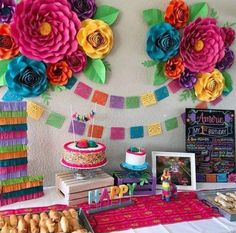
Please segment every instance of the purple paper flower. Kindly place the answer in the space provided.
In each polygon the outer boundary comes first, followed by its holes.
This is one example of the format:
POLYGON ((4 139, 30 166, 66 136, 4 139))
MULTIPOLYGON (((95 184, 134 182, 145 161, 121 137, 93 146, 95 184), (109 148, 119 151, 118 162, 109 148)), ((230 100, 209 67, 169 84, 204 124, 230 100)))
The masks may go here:
POLYGON ((1 0, 0 5, 0 23, 10 23, 13 15, 15 11, 15 8, 16 4, 15 0, 1 0))
POLYGON ((77 15, 80 20, 89 19, 87 18, 92 18, 96 10, 96 7, 95 0, 69 0, 70 3, 72 7, 72 9, 77 15))
POLYGON ((234 57, 234 52, 228 48, 226 48, 225 51, 225 55, 221 61, 220 61, 216 64, 216 68, 221 71, 221 72, 226 70, 227 69, 228 69, 233 65, 235 56, 234 57))
POLYGON ((216 19, 210 18, 198 18, 192 22, 184 28, 183 36, 180 47, 180 52, 184 62, 185 67, 194 72, 212 72, 214 69, 217 62, 221 60, 224 56, 224 47, 225 49, 224 42, 222 36, 222 29, 218 27, 216 19))
POLYGON ((36 60, 44 61, 46 63, 55 63, 76 51, 78 47, 78 43, 76 39, 76 36, 81 24, 80 21, 76 15, 71 9, 70 4, 65 0, 23 0, 16 6, 16 10, 11 25, 11 31, 12 35, 19 47, 20 52, 27 57, 36 60))
POLYGON ((182 74, 179 80, 180 84, 183 88, 192 89, 197 80, 197 74, 187 69, 185 69, 185 70, 182 74))

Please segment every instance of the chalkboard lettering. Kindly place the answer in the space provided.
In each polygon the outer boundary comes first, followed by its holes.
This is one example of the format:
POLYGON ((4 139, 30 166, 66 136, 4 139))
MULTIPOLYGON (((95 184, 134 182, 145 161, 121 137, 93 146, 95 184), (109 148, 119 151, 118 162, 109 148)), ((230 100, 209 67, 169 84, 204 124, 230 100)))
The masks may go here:
MULTIPOLYGON (((234 111, 230 110, 221 110, 199 109, 186 109, 186 151, 189 152, 195 153, 196 157, 196 164, 197 180, 198 182, 207 181, 209 182, 217 179, 206 179, 205 177, 218 177, 217 174, 221 174, 221 177, 227 176, 230 173, 235 172, 235 150, 234 119, 234 111)), ((227 179, 218 179, 216 180, 220 182, 227 179)))

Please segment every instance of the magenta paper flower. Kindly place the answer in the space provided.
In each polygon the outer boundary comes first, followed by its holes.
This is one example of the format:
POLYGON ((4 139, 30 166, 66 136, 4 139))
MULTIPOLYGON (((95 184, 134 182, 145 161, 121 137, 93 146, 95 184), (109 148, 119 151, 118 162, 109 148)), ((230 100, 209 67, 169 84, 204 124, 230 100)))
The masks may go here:
POLYGON ((217 21, 212 18, 198 18, 192 22, 184 29, 183 36, 180 46, 180 52, 183 59, 184 64, 186 68, 193 72, 212 72, 214 69, 217 62, 221 60, 224 56, 225 52, 224 51, 224 43, 221 30, 217 25, 217 21))
POLYGON ((65 57, 65 59, 70 68, 73 72, 78 73, 82 71, 83 71, 87 64, 87 57, 85 53, 79 49, 77 51, 72 54, 65 57))
POLYGON ((65 0, 22 0, 16 7, 15 15, 11 24, 11 30, 13 38, 19 46, 19 49, 21 53, 31 59, 43 61, 47 63, 55 63, 60 60, 76 51, 78 47, 78 44, 76 40, 76 35, 80 27, 80 21, 75 13, 71 9, 69 3, 65 0))

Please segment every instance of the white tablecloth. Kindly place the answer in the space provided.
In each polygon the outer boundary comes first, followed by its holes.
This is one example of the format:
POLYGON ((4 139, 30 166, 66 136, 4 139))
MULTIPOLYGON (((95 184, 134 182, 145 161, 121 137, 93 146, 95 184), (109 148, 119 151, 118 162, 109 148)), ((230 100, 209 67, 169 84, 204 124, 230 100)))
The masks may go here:
MULTIPOLYGON (((164 225, 160 225, 149 227, 134 229, 123 231, 119 231, 119 233, 236 233, 236 222, 230 222, 226 219, 222 217, 218 218, 214 218, 206 220, 202 220, 186 222, 172 224, 164 225)), ((45 196, 38 199, 21 202, 6 206, 0 208, 0 210, 24 208, 33 207, 45 206, 57 204, 65 204, 64 199, 59 196, 54 187, 50 188, 45 188, 45 196)))

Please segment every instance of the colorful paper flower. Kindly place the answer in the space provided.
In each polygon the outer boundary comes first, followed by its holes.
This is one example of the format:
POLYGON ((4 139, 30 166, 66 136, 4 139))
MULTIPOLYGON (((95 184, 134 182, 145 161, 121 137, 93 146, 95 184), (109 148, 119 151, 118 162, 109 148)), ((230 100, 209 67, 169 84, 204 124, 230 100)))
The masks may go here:
POLYGON ((221 72, 219 70, 215 69, 213 72, 209 73, 199 73, 197 76, 197 81, 195 85, 194 84, 195 94, 200 101, 208 101, 206 102, 212 101, 219 97, 222 93, 225 85, 225 81, 223 76, 221 72))
POLYGON ((9 90, 15 93, 19 96, 24 97, 32 97, 37 96, 44 92, 47 89, 48 83, 46 75, 46 68, 43 62, 41 62, 29 59, 27 57, 23 56, 18 56, 11 61, 8 66, 8 69, 5 76, 7 84, 9 90))
POLYGON ((176 79, 180 78, 181 74, 183 73, 185 68, 184 67, 182 58, 180 56, 176 56, 171 58, 166 62, 164 70, 165 76, 172 79, 176 79))
POLYGON ((107 24, 100 20, 95 20, 87 19, 82 22, 82 26, 80 30, 77 35, 77 39, 79 44, 87 55, 93 59, 95 59, 104 58, 111 50, 113 46, 113 33, 109 26, 107 24))
POLYGON ((79 49, 78 50, 70 55, 67 56, 66 55, 65 60, 69 66, 69 67, 73 72, 78 73, 82 71, 83 71, 86 66, 87 62, 87 57, 85 53, 79 49))
POLYGON ((51 64, 48 66, 46 71, 49 82, 54 85, 60 85, 62 86, 67 84, 70 77, 71 79, 72 75, 72 71, 69 67, 67 63, 64 61, 60 61, 54 64, 51 64))
POLYGON ((197 79, 197 74, 187 69, 185 69, 183 73, 182 73, 180 78, 179 81, 180 85, 184 88, 191 89, 193 88, 195 83, 196 83, 197 79))
POLYGON ((221 71, 221 72, 226 70, 227 69, 231 68, 232 64, 233 66, 235 55, 234 57, 234 52, 228 48, 226 48, 225 51, 225 55, 221 61, 220 61, 216 64, 216 68, 221 71))
POLYGON ((165 21, 170 24, 177 29, 179 29, 185 27, 188 21, 189 17, 189 9, 187 4, 182 0, 171 0, 165 12, 165 21))
POLYGON ((180 39, 180 35, 178 31, 169 24, 167 23, 161 23, 151 27, 147 34, 147 45, 146 50, 150 58, 154 60, 165 61, 166 61, 177 54, 179 50, 180 39))
POLYGON ((47 63, 55 63, 60 60, 76 51, 78 47, 78 44, 76 40, 76 35, 80 27, 80 22, 77 16, 70 8, 70 6, 67 0, 57 0, 56 2, 53 0, 23 0, 16 7, 16 9, 11 26, 12 35, 19 46, 19 49, 22 54, 30 58, 43 61, 47 63))
POLYGON ((7 24, 0 24, 0 59, 9 59, 16 56, 19 52, 18 46, 16 44, 14 40, 11 36, 10 31, 10 26, 7 24))
POLYGON ((216 20, 212 18, 199 18, 192 22, 187 26, 185 27, 181 43, 180 48, 181 55, 183 59, 185 67, 194 72, 212 72, 214 69, 217 62, 221 60, 224 56, 224 42, 221 35, 221 30, 216 24, 216 20))
POLYGON ((75 12, 80 20, 84 20, 90 18, 94 15, 96 11, 96 7, 95 0, 69 0, 70 3, 73 11, 75 12))
POLYGON ((16 5, 16 1, 14 0, 1 0, 0 5, 0 23, 10 23, 12 19, 13 13, 14 15, 16 5))
POLYGON ((225 47, 227 47, 231 46, 235 39, 235 31, 230 27, 222 27, 224 28, 220 28, 222 29, 222 33, 224 34, 224 41, 225 47))

